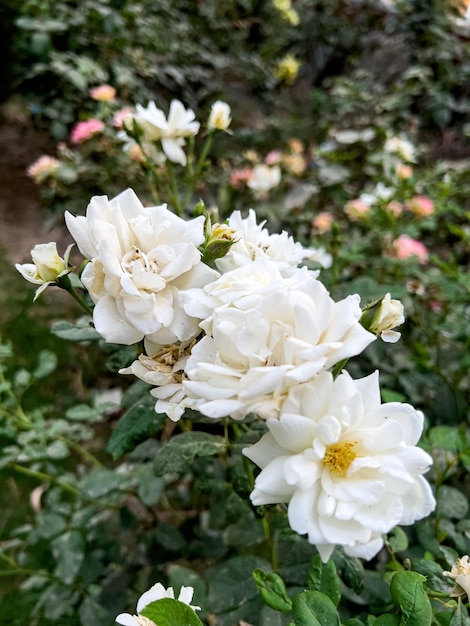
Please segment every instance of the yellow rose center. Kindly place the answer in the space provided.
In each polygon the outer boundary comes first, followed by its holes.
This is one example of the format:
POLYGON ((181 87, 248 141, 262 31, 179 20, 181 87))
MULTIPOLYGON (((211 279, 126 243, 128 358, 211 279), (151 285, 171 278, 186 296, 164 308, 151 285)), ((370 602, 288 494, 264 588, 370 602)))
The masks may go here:
POLYGON ((354 449, 357 442, 342 442, 329 446, 326 450, 323 462, 330 470, 337 473, 342 477, 345 477, 347 471, 357 455, 354 449))

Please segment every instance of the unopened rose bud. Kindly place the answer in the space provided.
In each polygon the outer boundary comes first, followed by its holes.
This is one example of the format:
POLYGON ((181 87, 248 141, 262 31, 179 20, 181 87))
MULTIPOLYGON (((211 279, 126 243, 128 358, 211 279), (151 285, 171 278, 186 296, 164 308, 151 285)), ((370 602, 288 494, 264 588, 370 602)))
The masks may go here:
POLYGON ((206 240, 202 259, 204 263, 211 264, 216 259, 220 258, 226 255, 231 246, 238 240, 238 236, 235 230, 229 227, 228 225, 216 223, 212 226, 210 234, 206 240))
POLYGON ((231 111, 230 107, 227 103, 220 101, 215 101, 212 105, 207 125, 210 130, 218 130, 227 131, 228 128, 231 122, 231 111))
POLYGON ((390 343, 396 343, 402 334, 392 329, 401 325, 405 321, 403 304, 398 300, 392 299, 389 292, 383 298, 368 305, 365 309, 361 318, 361 322, 366 329, 380 336, 383 341, 390 343))
POLYGON ((57 283, 59 279, 69 273, 71 270, 68 266, 70 253, 74 244, 71 244, 67 249, 63 259, 58 255, 56 243, 52 242, 45 244, 39 244, 35 246, 31 252, 33 263, 27 264, 16 264, 15 267, 27 281, 40 286, 35 293, 34 301, 46 289, 48 285, 57 283))

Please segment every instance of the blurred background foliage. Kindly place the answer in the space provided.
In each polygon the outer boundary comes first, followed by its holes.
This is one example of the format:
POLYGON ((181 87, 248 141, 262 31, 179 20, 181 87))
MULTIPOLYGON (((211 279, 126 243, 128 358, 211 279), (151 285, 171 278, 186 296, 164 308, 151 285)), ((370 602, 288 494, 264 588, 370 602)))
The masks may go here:
MULTIPOLYGON (((470 552, 469 480, 470 438, 468 423, 470 330, 469 326, 470 192, 470 23, 445 0, 300 0, 290 3, 261 0, 52 0, 4 0, 0 7, 0 44, 4 61, 0 69, 0 97, 6 110, 19 109, 21 122, 51 136, 63 165, 59 175, 40 186, 45 218, 58 221, 65 210, 83 213, 92 194, 114 195, 129 184, 145 195, 145 171, 127 158, 109 120, 117 109, 154 100, 164 111, 175 96, 204 119, 214 99, 227 100, 232 110, 234 136, 221 136, 197 193, 225 219, 233 210, 254 207, 273 232, 284 227, 306 245, 322 245, 334 260, 320 275, 336 299, 357 291, 365 304, 389 291, 404 302, 407 317, 399 344, 391 346, 377 342, 349 367, 355 377, 380 368, 385 400, 408 401, 424 411, 428 423, 424 444, 436 461, 431 476, 440 504, 434 517, 390 538, 391 560, 412 558, 416 570, 427 574, 431 590, 443 590, 439 577, 456 556, 470 552), (282 184, 261 196, 233 182, 233 173, 262 161, 274 150, 281 154, 282 184), (384 147, 393 136, 406 136, 416 148, 411 177, 398 179, 384 147), (425 244, 429 261, 393 258, 393 241, 403 233, 425 244), (77 122, 95 116, 108 123, 104 132, 79 146, 70 145, 70 131, 77 122), (388 208, 391 199, 403 206, 417 195, 433 199, 433 214, 419 217, 408 210, 394 216, 388 208), (104 82, 117 88, 116 104, 106 110, 89 97, 89 90, 104 82), (374 196, 373 210, 357 220, 345 212, 345 206, 365 193, 374 196), (298 61, 298 69, 279 69, 287 54, 298 61), (331 215, 330 228, 320 228, 317 218, 322 212, 331 215)), ((155 580, 195 586, 204 617, 217 613, 217 625, 232 626, 242 619, 265 626, 288 623, 263 604, 250 574, 254 567, 268 568, 264 531, 259 518, 247 503, 249 487, 241 457, 219 458, 207 443, 206 454, 166 473, 151 464, 156 452, 169 444, 171 433, 162 416, 156 416, 145 385, 122 379, 113 372, 133 358, 131 351, 102 343, 78 317, 77 309, 51 290, 31 309, 31 292, 5 258, 0 258, 0 443, 0 478, 5 488, 0 491, 0 613, 5 626, 66 624, 105 626, 155 580), (65 318, 71 322, 65 326, 50 325, 65 318)), ((384 612, 393 604, 382 576, 390 567, 382 557, 365 566, 336 552, 335 561, 343 581, 342 619, 384 612)), ((280 541, 280 570, 292 594, 302 588, 314 552, 289 532, 284 519, 273 510, 271 524, 280 541)), ((223 426, 211 426, 215 437, 223 436, 223 426)), ((450 626, 450 612, 435 623, 450 626)))

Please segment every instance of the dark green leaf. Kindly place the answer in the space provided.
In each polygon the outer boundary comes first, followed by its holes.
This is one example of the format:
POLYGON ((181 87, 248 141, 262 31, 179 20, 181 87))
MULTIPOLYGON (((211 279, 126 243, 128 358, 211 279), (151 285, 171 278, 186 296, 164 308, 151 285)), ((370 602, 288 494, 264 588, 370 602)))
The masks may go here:
POLYGON ((208 569, 205 576, 209 586, 208 601, 208 609, 212 612, 217 614, 227 612, 238 608, 253 599, 259 597, 259 593, 252 575, 253 571, 257 568, 269 570, 269 563, 259 557, 251 556, 240 556, 228 560, 220 565, 208 569))
POLYGON ((326 563, 322 562, 321 558, 318 554, 312 560, 307 579, 308 589, 315 591, 320 591, 329 597, 333 602, 336 607, 341 597, 341 591, 342 585, 341 580, 338 575, 335 562, 330 558, 326 563))
POLYGON ((290 610, 292 606, 292 602, 287 593, 284 581, 279 575, 273 572, 266 572, 258 568, 253 571, 253 575, 255 582, 261 593, 262 598, 267 605, 275 610, 284 612, 290 610))
POLYGON ((154 406, 154 400, 150 395, 138 403, 134 405, 120 418, 113 431, 107 445, 107 451, 116 459, 126 452, 130 450, 143 440, 153 435, 162 428, 167 419, 165 415, 155 413, 154 406))
POLYGON ((340 626, 340 618, 335 606, 329 597, 318 591, 305 591, 294 598, 292 610, 295 626, 340 626))
POLYGON ((342 549, 336 548, 333 554, 333 558, 336 564, 337 570, 339 575, 345 584, 352 589, 356 594, 360 594, 364 585, 364 568, 362 563, 358 558, 347 556, 342 549))
POLYGON ((432 609, 430 601, 423 585, 426 579, 420 574, 416 572, 403 570, 395 573, 392 578, 390 588, 393 601, 400 611, 402 616, 400 622, 400 626, 430 626, 432 621, 432 609))
POLYGON ((154 470, 156 474, 161 476, 168 473, 177 473, 185 469, 197 456, 208 456, 217 454, 225 450, 226 446, 223 438, 221 437, 202 432, 196 432, 193 431, 180 434, 174 437, 164 446, 160 448, 154 462, 154 470))
POLYGON ((450 584, 449 579, 443 576, 443 569, 437 562, 425 559, 412 559, 412 565, 413 569, 426 577, 425 584, 433 590, 444 593, 448 593, 452 585, 450 584))

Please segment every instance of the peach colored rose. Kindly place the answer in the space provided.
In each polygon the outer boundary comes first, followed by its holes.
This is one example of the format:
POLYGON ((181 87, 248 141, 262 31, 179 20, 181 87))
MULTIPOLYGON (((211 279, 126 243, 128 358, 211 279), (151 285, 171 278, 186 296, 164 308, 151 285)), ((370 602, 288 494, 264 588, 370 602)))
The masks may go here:
POLYGON ((110 102, 114 100, 116 95, 116 91, 111 85, 104 84, 90 90, 90 95, 94 100, 110 102))
POLYGON ((312 221, 312 225, 319 233, 323 233, 328 232, 331 228, 334 219, 332 214, 326 211, 320 213, 314 217, 312 221))
POLYGON ((392 201, 386 205, 386 211, 395 216, 399 216, 402 212, 403 210, 403 206, 400 202, 396 201, 392 201))
POLYGON ((411 166, 403 164, 398 164, 396 167, 395 171, 398 178, 404 180, 409 179, 413 174, 413 169, 411 166))

